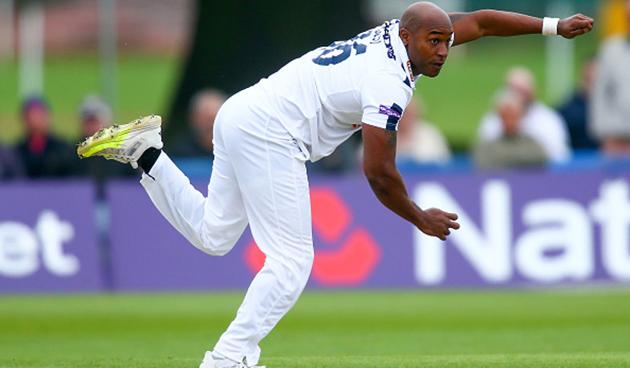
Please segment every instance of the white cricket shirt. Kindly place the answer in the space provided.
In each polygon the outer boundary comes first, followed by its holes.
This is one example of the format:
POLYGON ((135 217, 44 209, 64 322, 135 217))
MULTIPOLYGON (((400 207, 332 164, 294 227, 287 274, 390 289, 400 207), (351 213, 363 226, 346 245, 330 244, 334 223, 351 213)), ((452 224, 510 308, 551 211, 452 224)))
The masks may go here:
POLYGON ((362 33, 349 40, 335 42, 329 46, 316 49, 291 62, 253 87, 261 89, 268 97, 267 101, 263 101, 256 107, 263 108, 272 116, 277 117, 292 136, 308 154, 312 162, 331 154, 337 147, 359 129, 363 123, 390 130, 397 130, 400 117, 412 97, 415 81, 407 53, 399 36, 399 20, 393 20, 362 33))

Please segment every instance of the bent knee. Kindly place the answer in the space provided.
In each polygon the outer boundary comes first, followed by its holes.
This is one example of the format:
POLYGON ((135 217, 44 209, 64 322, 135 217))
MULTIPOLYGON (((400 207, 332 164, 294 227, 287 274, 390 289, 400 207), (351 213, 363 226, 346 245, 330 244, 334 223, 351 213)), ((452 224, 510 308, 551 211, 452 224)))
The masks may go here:
POLYGON ((197 247, 198 248, 205 253, 214 256, 223 256, 229 253, 235 244, 235 241, 223 241, 215 239, 210 239, 207 237, 200 241, 197 247))
POLYGON ((212 256, 223 256, 229 253, 230 249, 228 249, 209 247, 204 245, 203 249, 201 250, 208 254, 212 256))
POLYGON ((314 259, 314 256, 312 252, 289 258, 288 257, 283 259, 278 262, 287 274, 287 279, 292 280, 298 281, 298 285, 305 284, 307 281, 310 275, 314 259))

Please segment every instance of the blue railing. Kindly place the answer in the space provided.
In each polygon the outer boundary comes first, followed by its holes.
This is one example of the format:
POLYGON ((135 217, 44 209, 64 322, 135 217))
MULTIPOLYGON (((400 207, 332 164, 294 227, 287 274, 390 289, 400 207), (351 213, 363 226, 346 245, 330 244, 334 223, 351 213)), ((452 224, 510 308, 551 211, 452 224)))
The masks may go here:
MULTIPOLYGON (((571 159, 563 163, 551 163, 543 169, 554 172, 576 171, 587 170, 600 170, 608 173, 623 172, 630 171, 630 156, 607 156, 597 151, 587 150, 573 151, 571 159)), ((398 161, 397 165, 399 170, 403 174, 423 174, 446 173, 477 172, 470 156, 466 154, 459 154, 454 156, 449 162, 444 164, 428 163, 419 163, 415 161, 403 159, 398 161)), ((207 180, 210 176, 212 168, 211 162, 205 158, 175 158, 174 161, 186 175, 193 180, 207 180)))

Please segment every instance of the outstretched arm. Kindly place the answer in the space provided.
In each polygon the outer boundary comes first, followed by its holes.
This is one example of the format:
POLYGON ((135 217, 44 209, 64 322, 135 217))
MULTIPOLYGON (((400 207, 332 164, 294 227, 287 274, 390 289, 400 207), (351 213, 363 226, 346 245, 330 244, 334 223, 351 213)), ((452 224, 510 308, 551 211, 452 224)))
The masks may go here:
MULTIPOLYGON (((472 41, 485 36, 511 36, 529 34, 541 34, 543 25, 543 19, 517 13, 493 10, 480 10, 468 13, 449 13, 455 35, 455 40, 454 45, 461 44, 472 41)), ((581 14, 577 14, 567 18, 561 19, 558 24, 557 33, 566 38, 572 38, 588 32, 593 28, 593 19, 581 14)))
POLYGON ((450 233, 450 229, 458 229, 457 214, 449 213, 434 208, 426 210, 420 209, 408 195, 403 181, 396 167, 395 161, 396 141, 396 132, 369 125, 364 123, 362 130, 364 145, 364 158, 363 169, 371 187, 378 199, 388 208, 413 224, 424 233, 445 240, 450 233))

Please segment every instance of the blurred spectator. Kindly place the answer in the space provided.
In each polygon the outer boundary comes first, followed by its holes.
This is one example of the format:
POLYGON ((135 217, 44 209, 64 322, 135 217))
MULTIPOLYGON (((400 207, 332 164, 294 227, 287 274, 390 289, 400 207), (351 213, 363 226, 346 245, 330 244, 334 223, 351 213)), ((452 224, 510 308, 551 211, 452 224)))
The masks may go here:
POLYGON ((422 105, 416 99, 412 99, 400 120, 397 139, 397 159, 411 160, 421 163, 445 163, 449 161, 451 154, 446 140, 440 131, 431 123, 424 120, 422 105))
POLYGON ((624 35, 626 28, 630 22, 625 16, 625 8, 627 0, 606 0, 604 1, 600 1, 600 9, 598 18, 598 25, 597 27, 601 36, 605 39, 612 36, 624 35))
POLYGON ((597 63, 595 59, 589 59, 584 64, 582 70, 582 76, 579 89, 575 91, 569 99, 557 109, 565 121, 570 137, 571 147, 574 149, 596 149, 598 145, 588 128, 589 113, 595 73, 597 63))
POLYGON ((71 146, 54 136, 50 131, 51 125, 50 111, 45 99, 38 97, 30 97, 23 102, 22 109, 22 116, 25 126, 25 137, 16 147, 16 153, 24 165, 26 174, 30 178, 43 178, 64 177, 73 174, 74 168, 77 161, 76 157, 71 146))
MULTIPOLYGON (((79 111, 79 115, 81 134, 81 140, 96 133, 99 130, 108 126, 112 123, 112 112, 110 108, 102 99, 97 96, 92 95, 85 98, 80 107, 79 111)), ((114 177, 130 177, 138 174, 128 165, 121 165, 115 161, 111 161, 101 158, 80 161, 76 164, 76 174, 93 178, 98 184, 102 184, 106 179, 114 177)), ((104 194, 101 187, 99 185, 99 196, 104 194)))
MULTIPOLYGON (((558 113, 535 99, 535 86, 533 76, 529 70, 521 67, 515 67, 508 72, 505 87, 521 95, 525 102, 525 109, 524 116, 519 127, 522 133, 532 138, 542 146, 550 160, 556 162, 562 162, 570 159, 570 151, 566 126, 558 113)), ((483 118, 479 129, 479 141, 492 141, 502 135, 502 125, 497 113, 490 113, 483 118)))
MULTIPOLYGON (((443 164, 448 162, 451 157, 450 149, 445 138, 437 127, 423 119, 422 105, 416 97, 410 101, 399 122, 397 135, 396 158, 399 164, 443 164)), ((357 151, 359 164, 363 159, 363 145, 360 144, 357 151)))
POLYGON ((199 92, 192 98, 189 113, 189 130, 173 142, 169 150, 173 156, 184 157, 208 157, 213 158, 213 131, 215 118, 220 108, 226 99, 225 94, 217 90, 211 89, 207 89, 199 92))
MULTIPOLYGON (((612 38, 605 42, 601 49, 599 57, 599 66, 597 70, 593 94, 591 129, 594 135, 599 139, 603 151, 610 154, 630 154, 630 28, 629 26, 626 35, 612 38)), ((630 23, 630 0, 626 0, 626 15, 630 23)))
POLYGON ((24 172, 23 167, 20 161, 14 152, 14 151, 0 144, 0 180, 5 180, 14 179, 23 176, 24 172))
POLYGON ((542 166, 547 162, 547 157, 541 145, 531 137, 524 133, 520 126, 523 122, 527 106, 523 97, 512 90, 504 90, 498 96, 496 102, 496 112, 502 128, 500 136, 494 139, 479 142, 473 151, 473 158, 476 166, 483 169, 498 169, 524 167, 537 167, 542 166))

